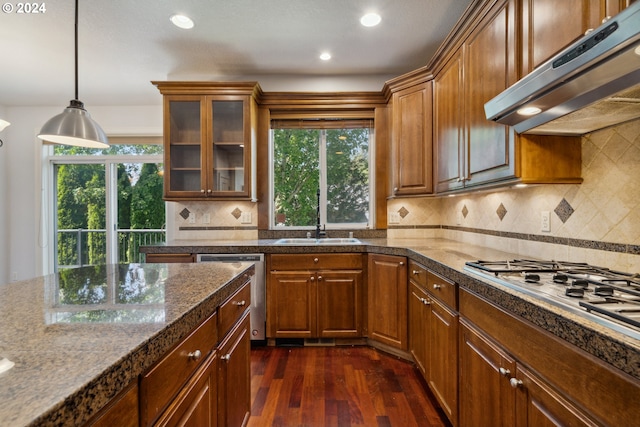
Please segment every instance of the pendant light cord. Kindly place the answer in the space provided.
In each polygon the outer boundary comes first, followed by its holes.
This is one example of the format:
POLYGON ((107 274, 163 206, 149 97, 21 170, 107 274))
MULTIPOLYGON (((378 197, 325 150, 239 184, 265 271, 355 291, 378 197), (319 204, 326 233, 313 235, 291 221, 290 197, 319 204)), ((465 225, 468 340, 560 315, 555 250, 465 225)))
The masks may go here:
POLYGON ((74 33, 75 41, 75 100, 78 100, 78 0, 75 0, 75 35, 74 33))

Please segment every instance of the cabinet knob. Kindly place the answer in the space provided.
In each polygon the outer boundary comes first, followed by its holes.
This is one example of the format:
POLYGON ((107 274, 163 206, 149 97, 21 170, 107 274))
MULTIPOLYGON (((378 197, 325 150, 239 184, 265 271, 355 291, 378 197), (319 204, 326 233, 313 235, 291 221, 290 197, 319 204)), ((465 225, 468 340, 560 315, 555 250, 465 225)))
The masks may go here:
POLYGON ((246 305, 246 301, 244 300, 240 301, 233 301, 232 304, 237 306, 240 307, 244 307, 246 305))
POLYGON ((412 270, 412 274, 415 275, 419 275, 420 271, 416 270, 412 270))
POLYGON ((324 278, 322 276, 318 276, 318 281, 320 281, 324 278))
POLYGON ((523 381, 518 379, 514 377, 509 380, 509 381, 512 388, 517 388, 523 385, 523 381))
POLYGON ((313 262, 316 263, 320 262, 319 261, 319 259, 318 258, 314 258, 313 262))
POLYGON ((396 192, 398 191, 398 187, 394 187, 393 191, 396 192))
POLYGON ((188 353, 188 355, 187 355, 189 359, 197 360, 201 358, 202 354, 200 350, 196 350, 196 351, 188 353))
POLYGON ((404 266, 404 262, 399 262, 400 267, 401 266, 404 266))
POLYGON ((230 360, 231 356, 231 354, 229 353, 226 354, 221 356, 220 359, 228 362, 230 360))
POLYGON ((425 298, 423 298, 422 301, 423 304, 426 305, 430 305, 431 303, 429 299, 425 298))
POLYGON ((315 279, 315 276, 311 276, 310 279, 312 281, 316 280, 315 279))
POLYGON ((500 367, 499 370, 500 375, 507 377, 511 374, 510 370, 502 367, 500 367))
POLYGON ((208 193, 212 193, 212 189, 208 189, 207 192, 208 193))
POLYGON ((205 193, 205 190, 203 189, 200 190, 201 193, 205 193))
POLYGON ((438 284, 434 284, 433 287, 434 290, 438 290, 442 288, 442 285, 438 284))

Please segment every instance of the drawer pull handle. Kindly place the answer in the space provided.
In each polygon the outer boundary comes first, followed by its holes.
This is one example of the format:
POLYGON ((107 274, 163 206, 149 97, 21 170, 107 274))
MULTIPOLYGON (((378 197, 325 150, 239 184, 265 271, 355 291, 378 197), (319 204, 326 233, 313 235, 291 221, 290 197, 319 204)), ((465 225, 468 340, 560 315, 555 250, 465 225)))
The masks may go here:
POLYGON ((233 301, 232 304, 237 306, 240 307, 244 307, 246 305, 246 301, 244 300, 240 301, 233 301))
POLYGON ((230 360, 231 356, 231 355, 229 352, 228 354, 222 355, 220 358, 220 359, 228 362, 230 360))
POLYGON ((434 284, 433 287, 434 290, 438 290, 442 288, 442 285, 438 284, 434 284))
POLYGON ((196 351, 188 353, 188 358, 190 359, 197 360, 201 358, 202 354, 200 350, 196 350, 196 351))
POLYGON ((502 367, 498 369, 500 370, 499 371, 500 375, 507 377, 511 374, 510 370, 502 367))
POLYGON ((516 389, 517 388, 523 385, 523 381, 516 378, 511 378, 509 381, 512 388, 516 389))

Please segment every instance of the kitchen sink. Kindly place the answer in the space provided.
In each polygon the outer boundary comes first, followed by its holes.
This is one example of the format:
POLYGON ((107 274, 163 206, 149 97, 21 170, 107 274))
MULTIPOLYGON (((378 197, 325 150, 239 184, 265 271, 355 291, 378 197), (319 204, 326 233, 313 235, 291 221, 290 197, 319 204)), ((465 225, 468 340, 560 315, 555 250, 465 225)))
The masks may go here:
POLYGON ((276 241, 275 244, 278 245, 347 245, 360 244, 362 243, 359 239, 355 238, 322 238, 318 239, 312 238, 284 238, 276 241))

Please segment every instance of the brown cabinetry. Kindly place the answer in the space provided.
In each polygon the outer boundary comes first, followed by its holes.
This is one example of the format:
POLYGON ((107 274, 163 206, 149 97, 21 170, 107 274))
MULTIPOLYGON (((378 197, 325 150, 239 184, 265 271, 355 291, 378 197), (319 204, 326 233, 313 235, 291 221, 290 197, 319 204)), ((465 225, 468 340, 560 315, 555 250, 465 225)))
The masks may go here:
POLYGON ((518 426, 563 425, 635 425, 640 416, 640 409, 629 396, 636 395, 640 382, 524 320, 508 313, 469 291, 461 289, 459 294, 460 320, 460 425, 514 425, 518 426))
POLYGON ((275 254, 268 257, 268 268, 270 272, 267 279, 267 330, 269 338, 342 338, 362 336, 362 254, 303 254, 283 255, 275 254))
POLYGON ((136 380, 117 396, 111 400, 111 402, 90 420, 85 425, 88 427, 111 427, 115 426, 126 427, 138 427, 139 423, 138 396, 138 384, 136 380))
POLYGON ((457 285, 429 271, 425 267, 413 261, 409 261, 409 349, 429 386, 444 412, 454 426, 458 426, 458 314, 456 310, 457 304, 457 285))
POLYGON ((517 81, 521 73, 517 68, 522 55, 530 55, 526 52, 520 53, 517 41, 521 31, 517 0, 502 0, 495 3, 478 18, 470 34, 435 77, 435 140, 436 192, 444 192, 477 186, 500 185, 507 183, 581 183, 581 142, 579 137, 517 135, 512 128, 486 120, 484 104, 517 81))
POLYGON ((369 279, 368 296, 368 338, 388 346, 402 350, 408 350, 407 329, 408 320, 407 305, 407 261, 406 257, 375 254, 369 254, 368 263, 368 275, 369 279))
POLYGON ((194 254, 177 254, 179 253, 173 254, 149 253, 145 254, 145 262, 150 263, 192 263, 196 261, 194 254))
POLYGON ((428 194, 433 193, 432 152, 432 82, 428 81, 393 93, 392 99, 393 123, 392 127, 393 163, 393 195, 405 195, 428 194))
POLYGON ((253 94, 257 87, 256 83, 243 83, 231 84, 192 82, 154 82, 164 96, 164 196, 166 200, 248 199, 252 193, 252 171, 251 152, 255 149, 256 103, 253 94))

